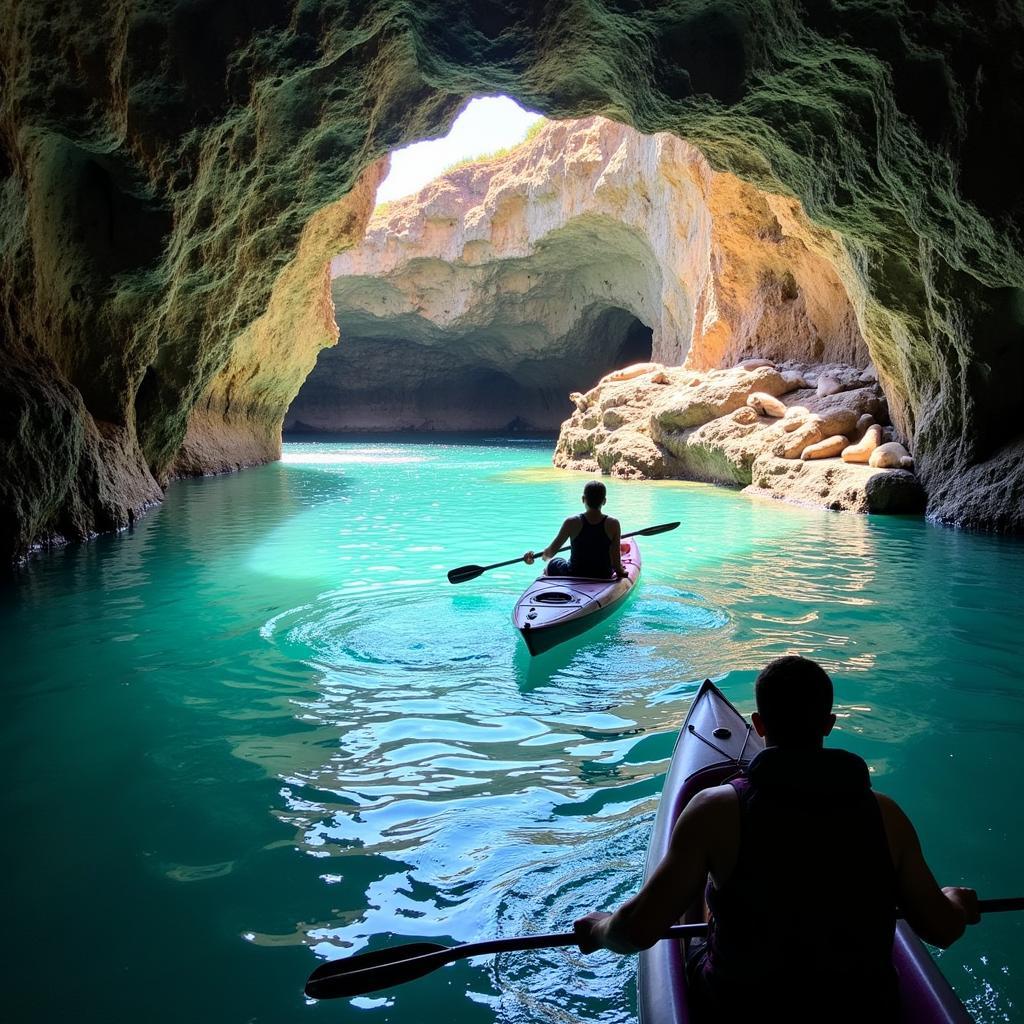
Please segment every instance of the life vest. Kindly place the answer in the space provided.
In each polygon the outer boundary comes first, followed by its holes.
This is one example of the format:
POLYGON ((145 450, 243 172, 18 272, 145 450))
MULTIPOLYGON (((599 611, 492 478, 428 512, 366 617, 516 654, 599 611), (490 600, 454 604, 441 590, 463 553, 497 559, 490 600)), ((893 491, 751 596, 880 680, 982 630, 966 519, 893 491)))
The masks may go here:
POLYGON ((588 521, 584 512, 579 516, 582 525, 579 533, 571 540, 570 575, 600 579, 607 579, 613 574, 610 556, 610 540, 605 529, 606 516, 602 516, 598 523, 593 524, 588 521))
POLYGON ((700 985, 719 1019, 728 1020, 770 1011, 787 1021, 890 1021, 898 1018, 896 976, 891 962, 896 916, 896 878, 880 809, 872 792, 867 766, 861 758, 840 749, 790 750, 770 746, 755 757, 744 776, 730 782, 739 797, 741 836, 736 868, 720 888, 709 882, 706 899, 710 914, 708 942, 698 970, 700 985))

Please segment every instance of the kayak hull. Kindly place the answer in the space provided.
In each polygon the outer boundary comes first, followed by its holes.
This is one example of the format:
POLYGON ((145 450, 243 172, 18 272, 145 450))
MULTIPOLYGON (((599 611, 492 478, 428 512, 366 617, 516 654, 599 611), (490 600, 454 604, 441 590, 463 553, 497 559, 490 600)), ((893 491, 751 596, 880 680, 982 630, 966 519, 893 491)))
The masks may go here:
MULTIPOLYGON (((679 734, 659 806, 647 856, 644 877, 646 882, 666 854, 676 819, 695 794, 708 787, 723 784, 763 748, 763 742, 739 713, 711 681, 705 681, 693 702, 679 734)), ((892 958, 899 977, 902 1021, 911 1024, 969 1024, 973 1020, 921 942, 904 921, 898 921, 892 958)), ((640 1024, 690 1024, 693 1020, 687 1004, 683 943, 664 941, 639 954, 638 996, 640 1024)), ((694 920, 703 920, 702 907, 694 909, 694 920)))
POLYGON ((639 578, 641 567, 641 556, 634 537, 623 541, 622 563, 627 575, 624 579, 599 580, 577 577, 540 575, 524 592, 513 609, 513 621, 532 655, 537 655, 585 632, 612 614, 628 596, 639 578))

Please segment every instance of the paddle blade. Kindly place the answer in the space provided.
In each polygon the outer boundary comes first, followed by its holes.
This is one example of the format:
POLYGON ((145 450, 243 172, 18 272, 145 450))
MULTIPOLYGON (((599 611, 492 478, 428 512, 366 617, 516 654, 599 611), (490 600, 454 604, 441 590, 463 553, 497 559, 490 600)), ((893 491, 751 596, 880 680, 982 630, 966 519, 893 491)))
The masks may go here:
POLYGON ((673 530, 677 528, 681 525, 681 521, 668 523, 659 525, 641 530, 628 535, 629 536, 652 536, 673 530))
POLYGON ((484 568, 478 565, 467 565, 450 570, 447 574, 448 579, 450 583, 455 584, 474 579, 481 575, 485 571, 484 568))
POLYGON ((446 959, 432 954, 450 953, 449 947, 432 943, 412 943, 322 963, 308 977, 304 992, 310 998, 323 999, 352 997, 397 985, 425 976, 444 964, 446 959))

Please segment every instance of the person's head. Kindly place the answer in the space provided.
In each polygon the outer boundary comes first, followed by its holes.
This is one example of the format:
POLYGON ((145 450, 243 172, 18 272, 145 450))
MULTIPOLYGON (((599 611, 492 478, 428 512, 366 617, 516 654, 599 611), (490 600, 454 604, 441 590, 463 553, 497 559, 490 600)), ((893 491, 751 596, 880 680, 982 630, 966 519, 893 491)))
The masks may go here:
POLYGON ((591 480, 584 487, 582 499, 585 505, 590 509, 598 510, 606 503, 606 487, 601 481, 591 480))
POLYGON ((756 712, 752 716, 754 728, 771 745, 787 747, 819 747, 835 725, 836 717, 832 712, 833 684, 827 673, 815 661, 797 656, 786 656, 771 661, 758 675, 755 685, 756 712))

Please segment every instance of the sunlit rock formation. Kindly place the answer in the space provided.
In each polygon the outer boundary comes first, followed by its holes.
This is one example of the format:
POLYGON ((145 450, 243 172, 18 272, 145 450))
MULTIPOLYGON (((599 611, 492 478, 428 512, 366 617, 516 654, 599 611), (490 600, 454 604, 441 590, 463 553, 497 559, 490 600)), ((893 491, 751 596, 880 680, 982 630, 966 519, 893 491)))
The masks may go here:
POLYGON ((925 494, 912 469, 913 461, 893 440, 886 402, 871 367, 862 370, 842 364, 810 365, 790 361, 777 366, 767 360, 753 359, 737 366, 703 371, 650 365, 635 368, 644 372, 611 373, 586 393, 574 395, 575 412, 560 430, 554 464, 590 473, 600 472, 627 479, 685 478, 745 487, 751 491, 790 501, 842 511, 882 513, 918 513, 924 510, 925 494))
MULTIPOLYGON (((668 131, 694 144, 714 166, 773 194, 797 197, 852 300, 899 433, 929 494, 929 511, 943 521, 997 529, 1024 529, 1024 448, 1019 405, 1024 379, 1024 266, 1021 162, 1024 20, 1019 6, 1000 2, 907 4, 751 3, 577 4, 569 17, 559 4, 420 3, 200 5, 165 0, 142 7, 119 0, 83 5, 24 0, 0 18, 0 175, 0 352, 0 537, 5 557, 56 534, 75 537, 124 524, 159 493, 184 441, 192 412, 207 396, 204 433, 221 431, 220 414, 238 415, 237 402, 212 382, 231 364, 240 338, 267 309, 274 284, 296 255, 304 227, 316 212, 346 195, 369 166, 395 146, 442 131, 469 95, 502 91, 554 118, 608 115, 649 134, 668 131)), ((215 442, 214 465, 242 461, 215 442)), ((248 400, 240 371, 230 392, 248 400)), ((264 435, 271 402, 254 417, 264 435)))
POLYGON ((332 261, 334 305, 343 343, 324 353, 289 413, 286 424, 327 429, 422 427, 441 429, 495 428, 511 422, 551 430, 569 415, 568 392, 587 387, 612 368, 648 358, 710 367, 755 351, 779 358, 832 358, 865 364, 869 358, 850 302, 832 265, 804 242, 812 232, 795 201, 765 195, 727 174, 715 174, 695 148, 666 132, 651 137, 604 118, 550 123, 506 156, 456 168, 407 199, 387 204, 372 219, 364 241, 332 261), (771 203, 784 203, 783 223, 772 212, 771 203))

